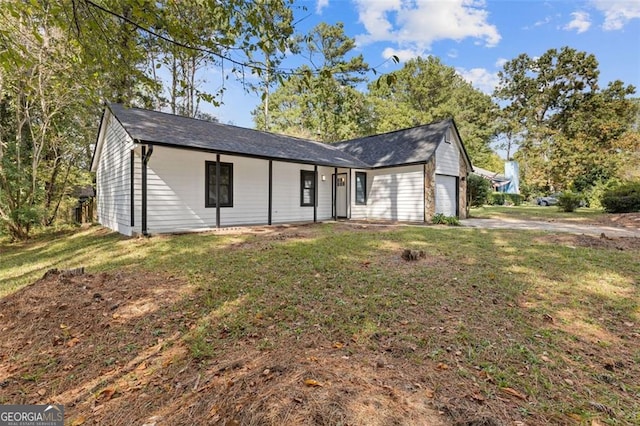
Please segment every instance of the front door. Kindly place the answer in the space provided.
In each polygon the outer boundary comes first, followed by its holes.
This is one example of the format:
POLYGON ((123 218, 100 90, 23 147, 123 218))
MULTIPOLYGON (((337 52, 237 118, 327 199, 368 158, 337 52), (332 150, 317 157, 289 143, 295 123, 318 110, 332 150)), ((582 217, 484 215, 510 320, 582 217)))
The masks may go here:
POLYGON ((336 216, 340 218, 347 218, 347 212, 347 173, 338 173, 336 182, 336 175, 333 175, 334 181, 334 186, 336 191, 335 195, 336 195, 335 201, 336 200, 335 208, 336 216))

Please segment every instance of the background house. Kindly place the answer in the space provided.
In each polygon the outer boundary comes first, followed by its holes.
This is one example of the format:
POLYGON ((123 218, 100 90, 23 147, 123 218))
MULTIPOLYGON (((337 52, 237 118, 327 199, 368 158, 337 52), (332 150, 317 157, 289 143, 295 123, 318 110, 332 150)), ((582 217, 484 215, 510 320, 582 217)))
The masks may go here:
POLYGON ((473 169, 473 173, 490 181, 494 191, 512 194, 519 194, 519 170, 518 163, 514 161, 505 162, 505 173, 502 174, 474 166, 473 169))
POLYGON ((331 145, 312 141, 136 108, 126 108, 119 104, 110 104, 105 109, 100 125, 92 166, 96 176, 98 222, 125 235, 195 231, 229 226, 319 221, 340 218, 428 222, 436 211, 451 216, 466 217, 466 177, 471 165, 454 123, 450 120, 331 145))

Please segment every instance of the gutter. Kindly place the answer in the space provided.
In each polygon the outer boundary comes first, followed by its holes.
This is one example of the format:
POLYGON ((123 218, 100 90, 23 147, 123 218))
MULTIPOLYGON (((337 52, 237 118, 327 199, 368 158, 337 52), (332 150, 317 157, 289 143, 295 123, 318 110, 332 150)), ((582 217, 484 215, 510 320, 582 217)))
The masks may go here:
POLYGON ((147 166, 151 156, 153 152, 153 145, 148 145, 148 151, 146 150, 147 146, 142 145, 142 181, 141 196, 142 200, 141 225, 141 231, 144 236, 149 236, 147 228, 147 166))

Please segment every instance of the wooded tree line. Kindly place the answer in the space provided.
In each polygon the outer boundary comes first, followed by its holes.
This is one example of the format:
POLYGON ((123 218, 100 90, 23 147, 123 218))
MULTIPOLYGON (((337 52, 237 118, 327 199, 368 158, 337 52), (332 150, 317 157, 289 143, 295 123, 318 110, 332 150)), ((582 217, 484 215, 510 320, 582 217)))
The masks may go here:
POLYGON ((499 83, 492 96, 482 93, 461 77, 454 68, 444 65, 437 57, 417 58, 406 62, 402 68, 380 79, 369 81, 358 76, 366 66, 360 56, 346 56, 355 46, 353 41, 344 35, 340 27, 320 24, 305 41, 306 50, 325 59, 320 61, 323 72, 310 78, 291 78, 277 88, 269 100, 254 111, 255 125, 260 129, 331 142, 415 126, 450 117, 454 118, 474 165, 498 172, 504 171, 504 162, 493 149, 502 149, 508 158, 520 162, 525 195, 563 190, 587 191, 612 181, 639 178, 640 172, 639 101, 633 98, 635 87, 616 80, 602 89, 598 84, 598 63, 594 55, 567 47, 549 50, 537 59, 524 54, 507 62, 499 73, 499 83), (368 82, 364 90, 359 90, 358 83, 368 82), (341 79, 331 76, 339 70, 341 79))
POLYGON ((630 99, 636 89, 616 80, 603 89, 598 86, 598 65, 595 56, 568 48, 550 50, 538 59, 522 55, 504 65, 494 97, 480 92, 435 57, 412 59, 397 71, 381 76, 355 53, 355 41, 346 35, 342 25, 319 24, 306 35, 295 35, 293 0, 206 0, 195 2, 136 0, 73 0, 32 2, 3 0, 0 10, 0 227, 16 238, 26 238, 33 226, 54 224, 74 204, 73 189, 93 182, 88 170, 102 107, 106 100, 200 118, 216 120, 202 110, 202 103, 219 105, 228 78, 239 78, 247 89, 261 94, 262 104, 253 112, 257 128, 331 142, 418 125, 453 116, 474 164, 500 172, 502 163, 491 147, 498 140, 523 169, 525 182, 533 190, 585 188, 610 180, 628 178, 624 171, 639 169, 638 103, 630 99), (287 55, 298 55, 305 64, 294 70, 283 70, 280 66, 287 55), (213 79, 211 69, 219 71, 213 79))

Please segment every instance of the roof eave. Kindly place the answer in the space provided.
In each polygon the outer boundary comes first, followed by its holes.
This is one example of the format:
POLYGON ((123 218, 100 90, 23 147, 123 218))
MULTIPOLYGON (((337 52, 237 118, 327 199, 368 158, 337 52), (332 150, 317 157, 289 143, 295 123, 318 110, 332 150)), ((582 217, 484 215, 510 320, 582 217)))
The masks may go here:
POLYGON ((340 163, 321 161, 317 161, 274 156, 269 156, 247 153, 210 148, 189 146, 148 140, 134 139, 134 143, 141 144, 147 144, 169 148, 190 150, 191 151, 205 152, 226 155, 277 161, 331 167, 369 169, 373 167, 362 162, 358 163, 340 163))
POLYGON ((106 132, 105 117, 107 114, 107 107, 103 111, 100 121, 99 130, 97 135, 91 162, 90 169, 91 172, 96 172, 98 163, 101 155, 102 147, 104 143, 104 133, 106 132))

